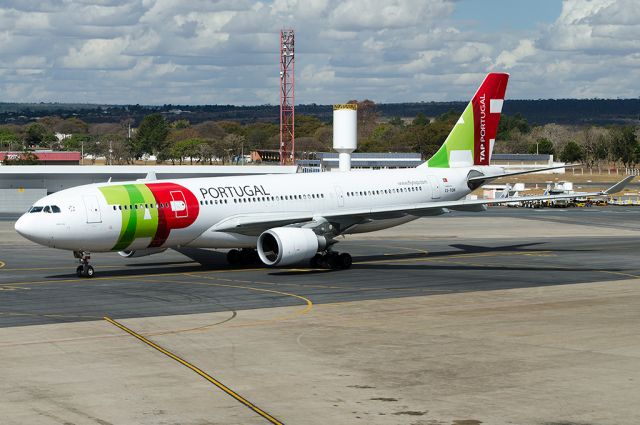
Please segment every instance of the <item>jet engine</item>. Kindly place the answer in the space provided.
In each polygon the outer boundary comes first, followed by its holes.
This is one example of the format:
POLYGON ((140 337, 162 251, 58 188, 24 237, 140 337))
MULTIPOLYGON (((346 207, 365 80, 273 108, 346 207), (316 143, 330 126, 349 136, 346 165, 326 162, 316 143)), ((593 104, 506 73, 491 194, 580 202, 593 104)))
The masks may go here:
POLYGON ((324 249, 327 244, 326 240, 323 236, 319 236, 311 229, 306 228, 280 227, 267 230, 260 235, 258 239, 257 246, 258 253, 260 258, 263 263, 269 266, 282 266, 294 264, 302 261, 311 259, 319 251, 324 249))
POLYGON ((147 256, 164 252, 167 248, 149 248, 145 249, 139 250, 119 251, 118 254, 121 256, 127 258, 133 258, 147 256))

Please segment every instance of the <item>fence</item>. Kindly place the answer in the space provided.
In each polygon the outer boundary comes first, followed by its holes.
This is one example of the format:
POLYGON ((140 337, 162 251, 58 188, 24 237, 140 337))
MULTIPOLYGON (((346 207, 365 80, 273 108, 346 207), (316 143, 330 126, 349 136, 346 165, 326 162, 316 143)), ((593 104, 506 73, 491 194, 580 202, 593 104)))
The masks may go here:
POLYGON ((640 168, 630 168, 608 167, 594 167, 590 168, 586 167, 574 167, 566 169, 566 174, 577 175, 629 175, 640 176, 640 168))

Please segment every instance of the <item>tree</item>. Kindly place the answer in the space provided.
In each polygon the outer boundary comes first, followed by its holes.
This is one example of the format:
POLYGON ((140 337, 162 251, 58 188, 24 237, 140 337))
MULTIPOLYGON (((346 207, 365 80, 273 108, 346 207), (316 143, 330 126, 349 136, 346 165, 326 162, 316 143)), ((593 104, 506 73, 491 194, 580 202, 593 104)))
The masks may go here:
POLYGON ((17 148, 19 143, 15 143, 18 141, 18 136, 11 130, 5 127, 0 127, 0 149, 6 149, 11 150, 15 144, 17 148))
POLYGON ((157 163, 161 163, 170 159, 174 164, 176 159, 181 161, 181 157, 176 156, 176 152, 180 152, 180 148, 176 149, 176 145, 182 141, 196 139, 200 139, 198 131, 193 126, 181 129, 171 129, 167 138, 167 142, 162 151, 159 151, 156 155, 156 159, 157 163))
POLYGON ((545 138, 539 138, 536 142, 531 144, 529 147, 529 153, 534 154, 548 154, 552 155, 556 152, 553 143, 549 139, 545 138))
POLYGON ((46 129, 45 126, 40 123, 31 123, 27 128, 25 140, 26 143, 31 146, 37 146, 50 143, 57 140, 54 134, 46 129))
MULTIPOLYGON (((271 137, 280 133, 277 125, 269 123, 253 123, 255 124, 250 124, 245 127, 246 142, 245 150, 256 149, 264 149, 271 137)), ((307 131, 311 131, 312 126, 306 126, 299 130, 298 124, 298 120, 296 117, 296 136, 304 137, 308 135, 307 131)))
POLYGON ((578 162, 582 160, 584 156, 584 151, 580 145, 574 141, 569 141, 565 146, 562 151, 560 155, 560 160, 569 163, 573 163, 578 162))
POLYGON ((193 164, 193 160, 194 158, 198 159, 200 152, 200 145, 205 144, 202 140, 196 138, 192 139, 189 139, 176 142, 171 148, 171 155, 172 159, 178 159, 181 165, 184 158, 190 158, 190 164, 193 164))
POLYGON ((7 165, 38 165, 39 163, 38 157, 32 152, 25 149, 18 157, 11 159, 5 159, 4 164, 7 165))
POLYGON ((429 120, 425 115, 424 113, 420 112, 420 114, 419 112, 413 121, 412 120, 412 125, 415 125, 424 126, 428 125, 430 121, 429 120))
POLYGON ((85 143, 88 143, 91 138, 92 137, 88 135, 84 135, 74 134, 70 137, 62 140, 62 149, 68 151, 82 151, 85 143))
POLYGON ((395 126, 400 127, 404 127, 404 122, 401 117, 397 116, 393 116, 389 121, 389 124, 395 126))
POLYGON ((378 114, 375 102, 367 99, 362 101, 350 100, 347 104, 357 104, 358 113, 357 120, 357 124, 358 140, 364 140, 369 137, 377 125, 378 118, 378 114))
POLYGON ((529 133, 531 129, 525 117, 520 114, 521 113, 517 113, 513 116, 509 116, 504 114, 501 115, 499 123, 498 128, 497 140, 508 140, 512 138, 517 134, 525 134, 529 133))
POLYGON ((132 147, 135 158, 139 159, 145 154, 150 154, 162 152, 166 147, 166 141, 169 131, 168 125, 162 114, 158 113, 154 113, 144 117, 136 133, 132 147))
POLYGON ((228 156, 231 162, 234 153, 237 157, 243 149, 245 141, 245 137, 241 135, 235 134, 227 134, 219 145, 218 149, 219 157, 223 158, 228 156))
POLYGON ((607 129, 590 126, 585 128, 578 134, 583 148, 584 154, 583 160, 588 167, 592 167, 601 161, 605 160, 609 157, 610 139, 610 134, 607 129))
POLYGON ((191 128, 195 130, 197 134, 197 137, 208 140, 218 139, 222 139, 227 133, 223 127, 218 123, 211 121, 206 121, 201 123, 191 127, 191 128))
POLYGON ((242 126, 237 122, 233 121, 220 121, 216 123, 225 133, 243 135, 244 133, 242 126))
POLYGON ((371 133, 370 137, 360 142, 358 150, 362 152, 386 152, 390 151, 391 140, 395 134, 401 130, 387 123, 379 123, 371 133))
POLYGON ((119 165, 128 164, 132 164, 134 159, 131 151, 130 150, 130 146, 127 142, 127 138, 123 135, 119 133, 114 134, 104 134, 102 137, 107 147, 112 151, 107 153, 111 164, 115 163, 119 165))
POLYGON ((180 119, 180 120, 173 121, 171 124, 171 127, 177 129, 185 129, 189 127, 190 127, 190 123, 188 120, 184 119, 180 119))
MULTIPOLYGON (((314 134, 314 138, 317 140, 321 147, 317 150, 322 151, 331 151, 333 144, 333 131, 332 127, 328 126, 324 126, 319 128, 318 128, 314 134)), ((275 146, 277 148, 277 142, 275 146)), ((269 144, 271 141, 269 139, 269 144)))
MULTIPOLYGON (((295 133, 296 137, 306 137, 313 136, 317 129, 323 126, 325 124, 317 118, 313 116, 303 115, 297 115, 295 118, 295 133)), ((277 133, 279 129, 275 128, 277 133)))
POLYGON ((65 134, 86 134, 89 128, 88 124, 76 117, 72 117, 61 121, 55 124, 52 128, 54 132, 65 134))
POLYGON ((640 158, 638 158, 638 141, 635 132, 635 128, 630 126, 625 126, 612 129, 612 144, 611 148, 614 159, 622 162, 626 166, 634 165, 640 158))

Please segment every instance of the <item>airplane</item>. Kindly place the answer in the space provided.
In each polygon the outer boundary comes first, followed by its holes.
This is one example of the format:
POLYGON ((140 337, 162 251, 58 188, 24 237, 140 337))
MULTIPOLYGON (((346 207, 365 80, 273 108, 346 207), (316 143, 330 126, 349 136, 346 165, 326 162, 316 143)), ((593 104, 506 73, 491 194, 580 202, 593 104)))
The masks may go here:
MULTIPOLYGON (((171 248, 186 247, 228 249, 227 260, 232 265, 246 263, 258 257, 267 266, 286 266, 307 261, 314 267, 345 269, 352 265, 352 256, 334 250, 339 236, 375 231, 400 225, 421 217, 436 216, 452 211, 485 211, 488 204, 566 198, 563 194, 484 200, 466 200, 466 195, 496 178, 547 170, 555 167, 508 173, 503 168, 489 165, 509 77, 507 73, 492 72, 487 75, 439 150, 423 164, 411 169, 356 171, 286 175, 243 176, 157 180, 151 175, 141 181, 96 183, 63 190, 40 199, 15 222, 15 230, 24 237, 43 246, 72 251, 79 262, 76 272, 79 277, 93 277, 95 272, 90 263, 90 253, 114 251, 125 257, 137 257, 156 254, 171 248)), ((621 190, 631 181, 631 175, 603 192, 579 194, 583 196, 606 196, 621 190)))

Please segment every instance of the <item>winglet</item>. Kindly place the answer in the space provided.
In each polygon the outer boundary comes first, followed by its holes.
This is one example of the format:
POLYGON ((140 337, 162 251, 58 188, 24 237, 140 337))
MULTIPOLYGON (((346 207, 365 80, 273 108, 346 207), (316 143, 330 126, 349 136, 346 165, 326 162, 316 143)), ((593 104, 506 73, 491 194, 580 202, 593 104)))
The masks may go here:
POLYGON ((617 193, 624 189, 632 179, 633 180, 635 176, 632 175, 625 178, 609 188, 602 192, 604 195, 608 195, 617 193))

